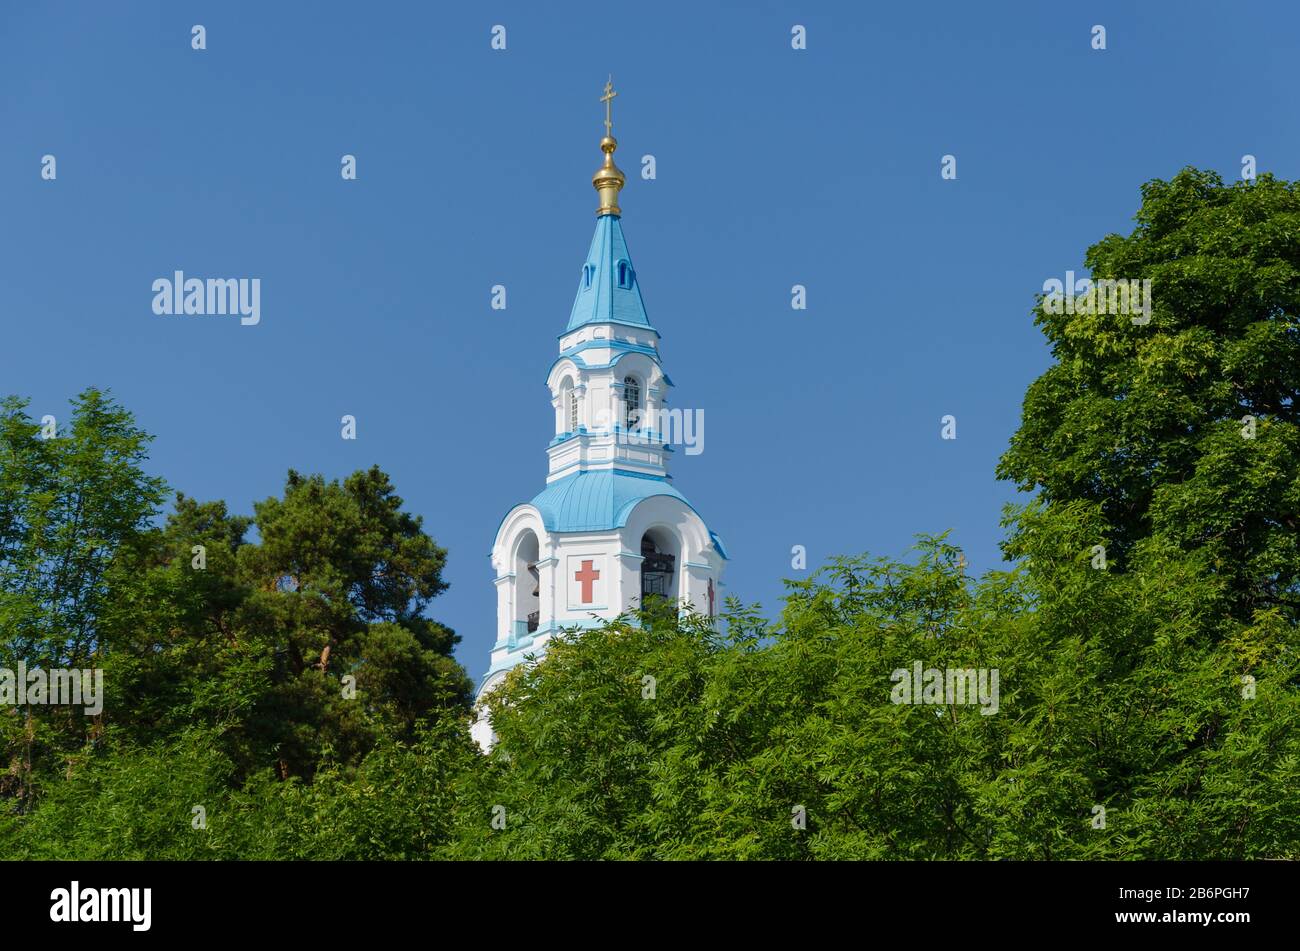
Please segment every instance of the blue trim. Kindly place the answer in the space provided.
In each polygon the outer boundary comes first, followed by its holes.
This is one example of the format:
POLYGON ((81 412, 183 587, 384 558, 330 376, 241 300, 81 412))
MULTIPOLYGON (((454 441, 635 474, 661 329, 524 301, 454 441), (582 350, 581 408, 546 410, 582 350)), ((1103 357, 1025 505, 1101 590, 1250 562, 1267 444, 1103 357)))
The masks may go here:
POLYGON ((638 344, 612 338, 595 338, 590 340, 585 340, 561 351, 557 360, 591 349, 618 349, 630 352, 639 352, 654 357, 657 363, 658 355, 657 348, 642 344, 638 344))
POLYGON ((650 326, 616 319, 590 321, 572 329, 568 329, 556 335, 556 339, 561 339, 574 333, 584 326, 597 326, 605 324, 632 327, 640 331, 652 333, 657 338, 662 339, 662 335, 654 328, 650 326))
POLYGON ((730 560, 725 547, 717 534, 709 529, 709 536, 715 548, 724 560, 730 560))
POLYGON ((658 353, 655 349, 626 343, 619 344, 615 341, 606 341, 595 346, 600 349, 612 349, 618 351, 617 355, 607 363, 600 364, 588 363, 578 355, 578 351, 585 349, 594 349, 585 342, 561 353, 548 368, 546 379, 549 379, 557 365, 566 360, 572 361, 579 370, 597 370, 614 368, 624 357, 634 353, 648 356, 663 374, 664 383, 668 386, 674 385, 663 369, 658 353))
POLYGON ((653 430, 638 429, 630 430, 617 424, 611 429, 588 429, 584 426, 577 432, 565 432, 554 437, 547 445, 548 450, 579 436, 614 438, 619 444, 644 448, 651 447, 667 451, 674 451, 664 434, 653 430))
POLYGON ((531 646, 535 639, 537 632, 529 633, 527 629, 527 621, 514 620, 508 639, 508 650, 521 650, 531 646))
POLYGON ((632 470, 614 468, 615 474, 634 478, 640 478, 661 481, 671 481, 668 477, 642 473, 632 470))
POLYGON ((602 461, 597 462, 578 460, 548 473, 547 486, 580 472, 588 471, 592 472, 611 471, 617 470, 618 473, 648 478, 660 479, 672 482, 674 477, 664 472, 665 466, 646 463, 641 463, 645 468, 659 470, 654 472, 644 472, 617 467, 612 462, 602 461))
POLYGON ((563 432, 555 436, 548 444, 548 448, 555 446, 582 435, 591 435, 596 434, 587 429, 586 425, 580 425, 578 431, 569 431, 563 432))

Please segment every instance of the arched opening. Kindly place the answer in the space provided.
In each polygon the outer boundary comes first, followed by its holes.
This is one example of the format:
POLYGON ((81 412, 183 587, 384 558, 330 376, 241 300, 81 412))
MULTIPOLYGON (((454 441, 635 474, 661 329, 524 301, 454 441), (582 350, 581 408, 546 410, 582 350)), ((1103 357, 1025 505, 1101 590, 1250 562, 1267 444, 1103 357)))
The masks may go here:
POLYGON ((629 431, 639 428, 640 420, 641 389, 637 379, 632 376, 626 376, 623 381, 624 417, 624 428, 629 431))
POLYGON ((646 532, 641 539, 641 590, 642 604, 651 596, 677 599, 677 576, 676 565, 679 553, 676 536, 666 530, 655 528, 646 532))
POLYGON ((521 537, 516 550, 515 568, 515 632, 535 633, 539 625, 540 597, 540 575, 537 563, 539 559, 539 542, 536 534, 529 529, 521 537))
POLYGON ((578 396, 571 380, 567 378, 560 384, 560 421, 557 427, 557 435, 568 433, 574 433, 578 431, 580 418, 578 396))

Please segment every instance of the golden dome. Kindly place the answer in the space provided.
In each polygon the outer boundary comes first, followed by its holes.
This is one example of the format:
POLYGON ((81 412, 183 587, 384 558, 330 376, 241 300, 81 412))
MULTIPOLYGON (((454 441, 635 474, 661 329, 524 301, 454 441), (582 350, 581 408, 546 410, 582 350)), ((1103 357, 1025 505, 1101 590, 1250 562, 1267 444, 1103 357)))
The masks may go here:
POLYGON ((613 89, 611 76, 600 101, 606 103, 606 116, 605 120, 606 132, 600 143, 600 147, 605 156, 604 162, 593 176, 592 182, 599 195, 600 206, 597 210, 597 216, 609 214, 620 215, 621 211, 618 205, 618 195, 625 182, 625 175, 614 163, 613 154, 617 147, 617 141, 612 135, 612 99, 618 95, 613 89))

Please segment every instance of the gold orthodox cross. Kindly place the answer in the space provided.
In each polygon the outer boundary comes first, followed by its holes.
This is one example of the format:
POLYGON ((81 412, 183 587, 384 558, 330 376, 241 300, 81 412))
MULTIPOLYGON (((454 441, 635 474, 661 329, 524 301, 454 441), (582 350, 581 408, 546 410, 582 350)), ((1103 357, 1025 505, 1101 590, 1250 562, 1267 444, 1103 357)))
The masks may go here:
POLYGON ((607 137, 612 137, 612 101, 618 94, 612 87, 612 74, 605 87, 604 94, 600 100, 606 104, 606 115, 605 124, 607 137))

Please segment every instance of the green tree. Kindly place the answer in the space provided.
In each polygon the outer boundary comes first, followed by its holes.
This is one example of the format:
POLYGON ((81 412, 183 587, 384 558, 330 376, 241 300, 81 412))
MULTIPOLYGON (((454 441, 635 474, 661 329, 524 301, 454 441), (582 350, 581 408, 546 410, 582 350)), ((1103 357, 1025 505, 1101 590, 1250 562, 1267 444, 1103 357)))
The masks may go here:
MULTIPOLYGON (((0 740, 6 769, 0 771, 0 838, 17 837, 27 854, 102 857, 242 855, 267 838, 264 822, 306 802, 337 810, 360 788, 379 790, 385 763, 404 775, 429 777, 435 765, 418 757, 466 731, 472 685, 451 654, 458 637, 449 628, 425 616, 432 599, 444 590, 445 552, 424 532, 378 467, 335 481, 290 472, 283 496, 258 503, 252 517, 231 515, 222 502, 200 503, 181 495, 162 525, 153 524, 163 499, 164 483, 144 473, 148 440, 127 411, 96 390, 79 396, 68 424, 56 438, 45 438, 20 399, 9 398, 0 411, 0 667, 92 667, 104 670, 104 712, 91 719, 79 707, 32 705, 0 709, 0 740), (72 836, 61 845, 41 840, 82 812, 113 830, 96 849, 72 836), (201 847, 189 833, 189 804, 203 804, 224 818, 201 847), (295 800, 293 777, 309 781, 324 769, 323 787, 295 800), (139 797, 134 821, 127 800, 139 797), (270 777, 286 788, 272 795, 270 777)), ((426 853, 438 826, 411 846, 426 853)))
POLYGON ((224 503, 199 503, 181 496, 167 524, 142 541, 113 577, 121 583, 107 625, 123 649, 113 659, 114 706, 130 713, 123 725, 138 744, 197 725, 220 727, 224 748, 245 776, 272 765, 280 777, 309 777, 323 763, 357 764, 382 737, 412 741, 417 721, 442 714, 464 718, 471 698, 470 680, 450 655, 458 638, 449 628, 423 615, 430 601, 446 587, 441 577, 446 555, 422 529, 420 519, 405 512, 387 476, 375 467, 339 482, 290 472, 283 497, 257 503, 254 518, 227 515, 224 503), (245 534, 255 526, 260 539, 249 542, 245 534))
MULTIPOLYGON (((27 415, 27 402, 11 396, 0 402, 0 635, 0 666, 14 671, 20 662, 33 669, 100 667, 108 649, 97 623, 109 596, 109 573, 115 559, 147 530, 164 497, 164 482, 142 471, 150 437, 136 427, 132 416, 104 392, 91 388, 74 399, 69 421, 50 436, 27 415)), ((83 744, 102 723, 68 707, 42 705, 0 710, 0 795, 15 797, 20 808, 26 808, 40 776, 58 767, 58 758, 83 744)))
POLYGON ((1214 173, 1187 169, 1168 181, 1148 182, 1132 235, 1110 235, 1089 249, 1086 259, 1094 278, 1151 279, 1154 307, 1147 325, 1122 314, 1059 313, 1043 299, 1035 312, 1057 360, 1027 391, 1022 423, 997 471, 1038 497, 1008 512, 1007 554, 1024 560, 1037 601, 1036 623, 1046 651, 1078 660, 1070 683, 1068 667, 1052 673, 1065 691, 1052 713, 1083 744, 1070 755, 1096 803, 1108 806, 1108 831, 1090 840, 1108 853, 1139 858, 1296 857, 1300 852, 1300 808, 1291 794, 1300 760, 1300 637, 1299 453, 1295 398, 1300 368, 1300 191, 1268 176, 1226 187, 1214 173))
MULTIPOLYGON (((1215 173, 1186 169, 1169 181, 1147 182, 1132 235, 1110 235, 1089 249, 1085 260, 1095 279, 1150 279, 1154 304, 1149 324, 1135 324, 1128 314, 1065 314, 1041 301, 1035 315, 1057 361, 1028 388, 1021 425, 997 470, 1057 512, 1077 501, 1098 513, 1096 544, 1106 544, 1111 570, 1125 570, 1144 541, 1167 543, 1173 550, 1197 553, 1218 578, 1227 610, 1237 621, 1248 621, 1257 610, 1275 607, 1292 623, 1300 618, 1300 415, 1300 189, 1270 176, 1225 187, 1215 173)), ((1006 546, 1013 557, 1029 553, 1023 526, 1006 546)))

